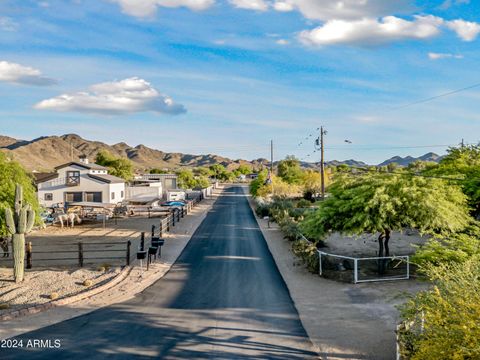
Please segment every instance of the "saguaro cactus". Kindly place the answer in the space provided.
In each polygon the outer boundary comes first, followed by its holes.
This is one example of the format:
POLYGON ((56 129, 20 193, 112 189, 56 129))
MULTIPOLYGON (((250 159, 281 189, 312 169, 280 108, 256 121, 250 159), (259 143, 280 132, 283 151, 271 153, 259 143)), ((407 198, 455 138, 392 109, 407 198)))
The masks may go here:
POLYGON ((23 190, 22 186, 17 184, 16 187, 14 212, 9 208, 5 209, 6 222, 8 230, 12 236, 12 241, 14 265, 14 278, 16 283, 23 281, 24 277, 25 242, 25 234, 31 231, 35 220, 35 213, 29 204, 23 205, 23 190))

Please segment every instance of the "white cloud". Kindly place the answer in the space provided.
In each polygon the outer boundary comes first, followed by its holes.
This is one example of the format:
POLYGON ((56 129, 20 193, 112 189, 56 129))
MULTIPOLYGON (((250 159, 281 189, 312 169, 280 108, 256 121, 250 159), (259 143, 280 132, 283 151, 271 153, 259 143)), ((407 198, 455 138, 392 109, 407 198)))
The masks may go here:
POLYGON ((285 46, 283 45, 288 45, 289 43, 289 41, 285 39, 279 39, 275 42, 280 45, 281 45, 285 46))
POLYGON ((302 13, 305 18, 326 21, 336 19, 342 19, 347 20, 360 19, 365 17, 374 18, 380 17, 394 13, 405 13, 412 9, 411 0, 276 0, 273 6, 276 11, 291 11, 296 9, 302 13))
POLYGON ((17 84, 32 85, 44 86, 56 84, 56 80, 43 76, 40 70, 18 64, 5 61, 0 61, 0 81, 17 84))
POLYGON ((345 20, 332 20, 328 21, 323 25, 311 30, 302 31, 299 36, 302 43, 315 46, 338 44, 369 45, 376 45, 404 39, 424 39, 433 37, 440 33, 439 26, 443 23, 443 19, 429 15, 427 16, 415 16, 413 21, 406 20, 393 16, 388 16, 380 19, 366 18, 351 21, 345 20))
POLYGON ((459 19, 456 20, 446 21, 446 26, 450 29, 456 32, 457 36, 464 41, 471 41, 475 40, 477 36, 480 32, 480 23, 471 22, 459 19))
POLYGON ((86 91, 69 94, 63 94, 56 97, 44 100, 36 104, 34 108, 43 110, 66 111, 74 111, 91 113, 110 114, 124 114, 148 111, 170 114, 178 114, 187 112, 183 105, 174 103, 170 97, 162 94, 152 87, 150 83, 138 77, 133 77, 119 81, 107 82, 93 85, 86 91))
POLYGON ((470 0, 445 0, 438 8, 442 10, 446 10, 453 6, 461 5, 470 3, 470 0))
POLYGON ((264 11, 268 10, 268 4, 263 0, 229 0, 229 2, 233 5, 238 8, 255 10, 260 11, 264 11))
POLYGON ((18 30, 18 24, 12 19, 8 17, 1 17, 0 15, 0 30, 9 31, 9 32, 13 32, 18 30))
POLYGON ((121 7, 124 13, 137 17, 149 17, 155 15, 157 7, 166 7, 170 8, 185 7, 195 11, 204 10, 211 6, 215 3, 215 0, 109 0, 112 2, 118 3, 121 7))
POLYGON ((295 8, 293 4, 289 2, 283 1, 276 1, 273 7, 274 7, 275 10, 281 12, 289 12, 294 10, 295 8))
POLYGON ((460 59, 464 58, 462 57, 464 56, 459 54, 443 53, 439 53, 429 52, 428 55, 429 59, 434 60, 449 58, 460 59))

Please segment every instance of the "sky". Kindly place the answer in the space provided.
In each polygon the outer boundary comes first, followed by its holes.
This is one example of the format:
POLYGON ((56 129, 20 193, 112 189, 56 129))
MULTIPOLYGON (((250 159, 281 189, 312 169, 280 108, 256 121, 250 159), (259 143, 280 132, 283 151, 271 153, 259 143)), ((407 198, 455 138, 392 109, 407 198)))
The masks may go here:
POLYGON ((443 154, 448 146, 456 146, 463 138, 466 143, 478 143, 480 131, 480 87, 474 86, 480 83, 480 8, 478 0, 409 1, 405 0, 66 0, 60 1, 0 0, 0 134, 28 140, 42 136, 75 133, 85 138, 110 143, 125 142, 133 146, 141 143, 164 151, 221 155, 236 159, 270 158, 270 139, 274 140, 274 156, 277 160, 291 154, 308 161, 320 160, 313 144, 321 125, 328 131, 325 136, 326 160, 357 159, 374 165, 394 155, 418 156, 430 151, 443 154), (422 101, 463 88, 468 89, 426 101, 422 101))

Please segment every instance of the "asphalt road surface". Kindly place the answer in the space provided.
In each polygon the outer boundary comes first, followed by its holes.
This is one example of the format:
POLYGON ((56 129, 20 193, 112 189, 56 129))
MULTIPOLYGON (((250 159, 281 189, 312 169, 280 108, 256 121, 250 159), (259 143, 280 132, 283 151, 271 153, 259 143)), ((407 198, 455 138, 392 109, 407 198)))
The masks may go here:
POLYGON ((82 316, 25 334, 14 339, 23 341, 24 349, 10 349, 0 348, 0 359, 153 359, 313 359, 317 357, 302 325, 287 288, 278 270, 255 220, 242 187, 232 185, 219 198, 175 264, 165 277, 129 301, 104 308, 82 316), (29 340, 32 346, 34 340, 42 340, 43 344, 36 343, 40 348, 25 348, 29 340), (60 341, 60 348, 55 348, 55 340, 60 341))

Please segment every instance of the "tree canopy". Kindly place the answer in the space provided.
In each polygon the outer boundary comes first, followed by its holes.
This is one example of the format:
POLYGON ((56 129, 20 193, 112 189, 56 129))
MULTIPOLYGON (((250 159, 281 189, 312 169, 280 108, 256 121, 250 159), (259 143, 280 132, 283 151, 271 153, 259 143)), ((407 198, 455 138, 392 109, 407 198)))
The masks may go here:
POLYGON ((454 181, 461 185, 464 192, 468 197, 470 206, 471 206, 475 215, 480 215, 480 144, 478 145, 471 145, 459 147, 453 147, 448 150, 448 154, 443 158, 437 166, 428 166, 423 173, 427 175, 449 177, 456 180, 454 181))
POLYGON ((178 179, 177 177, 179 187, 184 189, 205 188, 210 185, 210 181, 204 176, 195 176, 191 169, 184 169, 177 172, 178 179))
POLYGON ((122 178, 128 181, 133 178, 133 164, 129 159, 117 157, 113 156, 112 154, 105 150, 101 150, 97 155, 95 161, 97 164, 108 167, 109 171, 109 174, 122 178))
POLYGON ((0 152, 0 236, 7 236, 7 231, 5 221, 5 213, 4 211, 6 207, 12 208, 14 205, 16 183, 23 187, 24 201, 30 204, 37 215, 37 221, 39 221, 39 206, 34 185, 33 184, 33 179, 29 173, 17 162, 10 159, 3 153, 0 152))
POLYGON ((348 234, 375 233, 380 233, 379 244, 379 256, 383 256, 384 245, 385 243, 385 255, 389 256, 388 243, 391 231, 407 228, 415 228, 424 233, 451 233, 465 228, 471 220, 468 214, 465 195, 461 191, 459 187, 449 184, 443 180, 401 174, 368 173, 355 176, 347 174, 340 175, 334 183, 329 187, 329 197, 323 202, 318 210, 307 217, 302 226, 305 233, 313 238, 324 236, 329 231, 337 231, 348 234))
POLYGON ((302 182, 303 172, 300 165, 300 161, 293 156, 288 156, 283 160, 278 163, 277 172, 278 176, 284 181, 289 184, 299 184, 302 182))

